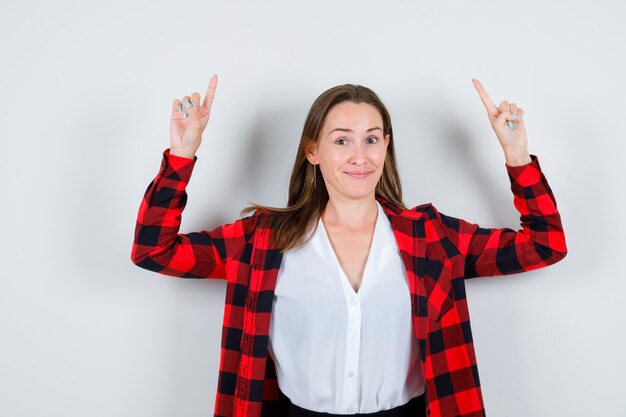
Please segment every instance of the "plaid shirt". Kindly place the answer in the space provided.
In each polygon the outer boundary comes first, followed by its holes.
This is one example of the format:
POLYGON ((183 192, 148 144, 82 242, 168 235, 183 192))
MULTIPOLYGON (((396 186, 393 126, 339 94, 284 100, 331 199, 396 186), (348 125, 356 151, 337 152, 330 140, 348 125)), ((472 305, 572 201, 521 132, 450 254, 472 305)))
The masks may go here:
MULTIPOLYGON (((405 211, 378 197, 391 224, 407 273, 411 297, 414 332, 420 348, 421 364, 426 385, 426 404, 428 417, 477 417, 485 415, 470 323, 464 278, 513 274, 545 267, 562 259, 567 252, 563 230, 555 199, 535 155, 531 155, 532 163, 512 168, 505 164, 511 184, 515 208, 520 212, 522 229, 518 231, 507 228, 487 228, 440 213, 430 202, 405 211)), ((264 210, 208 231, 178 234, 182 213, 187 201, 186 188, 196 161, 171 155, 166 149, 157 175, 147 188, 139 209, 131 256, 132 262, 143 268, 171 276, 187 278, 221 278, 227 281, 218 383, 214 415, 221 417, 285 416, 287 400, 278 387, 274 363, 268 353, 268 338, 274 291, 282 256, 279 248, 270 246, 269 234, 272 228, 271 213, 264 210)))

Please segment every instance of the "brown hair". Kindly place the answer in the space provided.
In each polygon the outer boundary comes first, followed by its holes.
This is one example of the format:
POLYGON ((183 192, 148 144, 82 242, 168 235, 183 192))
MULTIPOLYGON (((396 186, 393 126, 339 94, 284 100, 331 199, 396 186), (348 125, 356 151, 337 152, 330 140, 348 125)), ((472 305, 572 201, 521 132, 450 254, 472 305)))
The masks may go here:
POLYGON ((383 120, 383 136, 389 134, 390 138, 381 178, 376 187, 374 194, 401 208, 406 208, 402 200, 402 193, 400 179, 398 174, 394 148, 394 140, 389 112, 376 94, 368 88, 360 85, 346 84, 333 87, 322 93, 313 103, 306 118, 290 180, 287 208, 278 208, 254 204, 241 210, 241 216, 258 209, 270 212, 275 225, 270 241, 284 252, 303 243, 305 238, 317 223, 329 199, 328 193, 320 170, 314 169, 306 157, 306 151, 319 142, 321 132, 328 112, 336 105, 345 101, 370 104, 378 110, 383 120))

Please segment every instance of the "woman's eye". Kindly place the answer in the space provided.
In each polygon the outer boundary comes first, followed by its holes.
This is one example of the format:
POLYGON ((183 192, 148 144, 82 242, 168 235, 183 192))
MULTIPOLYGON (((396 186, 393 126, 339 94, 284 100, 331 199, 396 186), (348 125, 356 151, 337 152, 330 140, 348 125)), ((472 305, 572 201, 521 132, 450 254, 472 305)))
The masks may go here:
MULTIPOLYGON (((335 143, 339 145, 346 145, 349 143, 347 139, 343 138, 340 138, 336 140, 335 143)), ((378 138, 376 136, 372 136, 367 139, 367 143, 370 144, 375 144, 378 142, 378 138)))

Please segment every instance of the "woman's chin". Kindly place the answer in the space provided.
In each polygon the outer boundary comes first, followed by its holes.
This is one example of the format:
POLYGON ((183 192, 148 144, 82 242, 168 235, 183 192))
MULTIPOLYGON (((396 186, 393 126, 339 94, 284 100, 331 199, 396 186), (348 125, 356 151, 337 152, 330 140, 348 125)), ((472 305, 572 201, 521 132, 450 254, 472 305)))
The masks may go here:
POLYGON ((373 198, 375 194, 375 189, 373 188, 369 188, 367 189, 358 189, 360 190, 353 189, 349 191, 344 192, 343 195, 347 198, 353 200, 358 200, 368 198, 373 198))

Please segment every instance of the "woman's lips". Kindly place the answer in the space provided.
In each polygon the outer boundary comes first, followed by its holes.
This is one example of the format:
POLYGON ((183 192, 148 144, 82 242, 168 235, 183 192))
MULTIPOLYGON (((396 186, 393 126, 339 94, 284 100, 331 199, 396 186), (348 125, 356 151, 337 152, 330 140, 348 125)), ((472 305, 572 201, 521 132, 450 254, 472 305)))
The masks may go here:
POLYGON ((348 175, 354 178, 355 178, 359 179, 367 177, 371 172, 344 172, 348 175))

